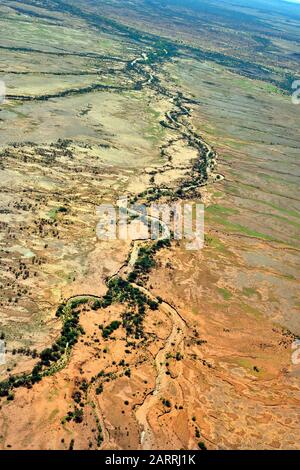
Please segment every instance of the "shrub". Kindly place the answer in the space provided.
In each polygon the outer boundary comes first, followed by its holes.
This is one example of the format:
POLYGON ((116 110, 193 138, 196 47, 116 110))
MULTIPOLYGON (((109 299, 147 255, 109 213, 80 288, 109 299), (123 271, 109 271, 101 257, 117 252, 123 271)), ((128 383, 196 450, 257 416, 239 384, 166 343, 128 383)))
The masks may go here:
POLYGON ((74 446, 75 442, 74 439, 71 439, 69 447, 69 449, 71 452, 74 448, 74 446))
POLYGON ((100 300, 96 300, 93 304, 92 306, 92 310, 96 310, 94 311, 101 309, 102 307, 102 302, 100 300))
POLYGON ((162 402, 165 407, 170 408, 172 407, 170 406, 172 406, 170 401, 166 399, 163 399, 162 402))
POLYGON ((80 423, 83 421, 83 410, 79 408, 75 408, 73 416, 74 421, 79 424, 80 423))
POLYGON ((113 321, 112 323, 103 329, 102 334, 104 338, 108 338, 112 333, 118 329, 121 324, 121 322, 119 321, 113 321))
POLYGON ((200 442, 198 442, 198 446, 200 450, 207 450, 207 448, 204 442, 202 441, 200 442))

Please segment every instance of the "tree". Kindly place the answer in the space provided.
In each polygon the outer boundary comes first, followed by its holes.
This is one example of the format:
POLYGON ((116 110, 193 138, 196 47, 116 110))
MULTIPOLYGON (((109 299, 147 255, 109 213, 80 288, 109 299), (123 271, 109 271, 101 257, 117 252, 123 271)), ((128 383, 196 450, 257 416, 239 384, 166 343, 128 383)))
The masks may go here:
POLYGON ((204 442, 202 441, 200 442, 198 442, 198 446, 200 450, 207 450, 207 448, 204 442))

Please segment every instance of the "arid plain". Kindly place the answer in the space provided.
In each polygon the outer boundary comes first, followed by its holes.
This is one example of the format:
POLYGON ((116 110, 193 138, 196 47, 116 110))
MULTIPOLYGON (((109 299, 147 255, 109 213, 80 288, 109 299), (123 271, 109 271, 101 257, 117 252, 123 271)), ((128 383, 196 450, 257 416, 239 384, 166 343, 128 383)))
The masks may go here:
POLYGON ((292 363, 292 343, 300 336, 299 261, 299 146, 300 106, 291 104, 291 79, 297 71, 300 14, 292 18, 279 10, 271 17, 254 9, 222 10, 225 24, 219 29, 214 10, 193 11, 189 1, 184 9, 172 0, 162 9, 156 1, 25 1, 19 2, 3 1, 0 6, 1 78, 6 84, 7 96, 0 108, 1 255, 0 274, 1 294, 0 333, 6 344, 6 364, 0 366, 0 445, 2 449, 290 449, 299 448, 300 369, 292 363), (205 247, 198 251, 187 251, 184 242, 159 243, 147 242, 138 250, 130 241, 101 241, 96 237, 97 205, 116 202, 121 195, 139 203, 193 201, 205 204, 205 247), (246 33, 236 34, 239 23, 252 25, 246 33), (267 34, 269 25, 274 24, 274 33, 267 34))

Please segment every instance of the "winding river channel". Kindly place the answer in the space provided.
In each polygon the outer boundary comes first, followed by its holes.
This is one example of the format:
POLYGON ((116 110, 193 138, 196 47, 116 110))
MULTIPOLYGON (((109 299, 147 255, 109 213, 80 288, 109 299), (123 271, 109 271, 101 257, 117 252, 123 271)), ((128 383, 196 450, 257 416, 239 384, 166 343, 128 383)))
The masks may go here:
MULTIPOLYGON (((140 429, 140 444, 143 449, 153 449, 155 445, 150 419, 151 411, 161 398, 172 380, 172 384, 176 378, 166 374, 165 359, 175 350, 180 354, 184 355, 184 341, 189 327, 175 307, 162 299, 158 299, 144 286, 128 280, 128 276, 134 271, 138 262, 141 248, 155 242, 167 240, 170 236, 170 230, 158 219, 148 214, 144 216, 144 224, 160 224, 160 236, 155 240, 136 240, 132 242, 131 249, 126 263, 122 266, 106 281, 108 289, 112 280, 116 278, 124 280, 149 299, 156 302, 160 311, 164 313, 170 320, 171 328, 163 346, 158 351, 153 361, 156 372, 155 386, 151 392, 145 397, 144 401, 135 407, 135 416, 140 429)), ((188 121, 191 115, 191 111, 188 107, 192 100, 183 96, 179 91, 173 93, 166 89, 160 84, 159 79, 155 74, 156 66, 144 52, 142 55, 128 64, 130 68, 142 78, 142 87, 149 87, 161 96, 165 96, 171 103, 173 108, 165 114, 165 118, 161 125, 168 128, 175 133, 176 138, 172 138, 169 142, 161 147, 162 156, 176 139, 185 141, 189 145, 197 150, 198 157, 196 161, 191 162, 191 167, 187 169, 187 176, 179 182, 177 190, 166 186, 155 186, 148 188, 148 192, 155 192, 159 195, 164 195, 171 191, 174 195, 179 190, 183 200, 200 187, 206 184, 216 165, 217 153, 196 132, 188 121)), ((67 344, 65 352, 57 362, 41 371, 41 376, 52 375, 67 366, 73 348, 67 344)), ((62 311, 75 302, 80 302, 83 298, 88 302, 97 300, 102 301, 102 297, 87 295, 82 293, 65 300, 63 304, 59 307, 62 311)), ((102 425, 104 439, 109 438, 101 412, 97 404, 97 415, 102 425)), ((158 169, 154 174, 173 169, 172 161, 169 160, 164 167, 158 169)), ((133 208, 127 209, 129 216, 140 216, 141 214, 133 208)), ((177 376, 182 375, 182 368, 180 360, 177 365, 177 376)), ((134 199, 137 204, 143 195, 134 195, 134 199)), ((69 90, 63 94, 77 93, 77 90, 69 90)), ((38 99, 51 99, 53 95, 48 97, 38 97, 38 99)))

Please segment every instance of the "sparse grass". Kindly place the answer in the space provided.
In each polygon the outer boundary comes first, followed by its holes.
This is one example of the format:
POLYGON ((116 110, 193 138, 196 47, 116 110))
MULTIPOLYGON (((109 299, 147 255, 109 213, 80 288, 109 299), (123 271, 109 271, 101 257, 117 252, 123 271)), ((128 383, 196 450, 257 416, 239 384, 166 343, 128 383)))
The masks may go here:
POLYGON ((63 213, 67 213, 67 208, 60 206, 61 207, 54 208, 49 211, 48 216, 50 218, 55 221, 57 220, 58 214, 63 213))
POLYGON ((254 288, 248 287, 244 287, 242 291, 243 295, 247 297, 251 297, 255 295, 260 296, 259 292, 254 288))
POLYGON ((239 214, 239 211, 235 209, 229 208, 216 204, 215 204, 206 208, 206 212, 213 215, 214 216, 226 216, 239 214))
POLYGON ((223 299, 227 301, 231 299, 232 298, 232 294, 228 289, 224 288, 218 288, 218 292, 222 295, 223 299))
POLYGON ((265 240, 270 241, 275 241, 277 240, 273 237, 269 235, 251 229, 240 224, 235 223, 228 221, 228 220, 217 215, 218 216, 212 217, 213 221, 214 221, 222 225, 228 230, 234 233, 238 233, 251 237, 265 240))
POLYGON ((161 113, 152 108, 149 107, 145 109, 145 111, 148 115, 149 120, 149 124, 145 132, 145 138, 155 144, 161 142, 164 137, 166 133, 166 131, 164 127, 160 125, 161 115, 161 113))
POLYGON ((231 83, 243 90, 249 91, 255 93, 262 91, 264 92, 283 95, 283 92, 276 86, 270 83, 267 83, 246 78, 231 78, 231 83))
POLYGON ((224 254, 228 253, 229 255, 229 252, 225 245, 216 237, 211 235, 205 235, 205 242, 207 245, 208 246, 224 254))
POLYGON ((257 367, 254 360, 252 360, 245 358, 236 358, 235 363, 236 361, 236 364, 243 368, 247 370, 247 372, 256 377, 262 377, 264 372, 263 371, 262 369, 257 367))
POLYGON ((245 313, 259 320, 263 318, 263 315, 261 311, 256 308, 251 306, 247 304, 241 303, 240 306, 245 313))
POLYGON ((263 201, 256 201, 262 204, 272 208, 289 216, 293 217, 300 218, 300 212, 298 212, 295 210, 284 208, 269 202, 263 201))

